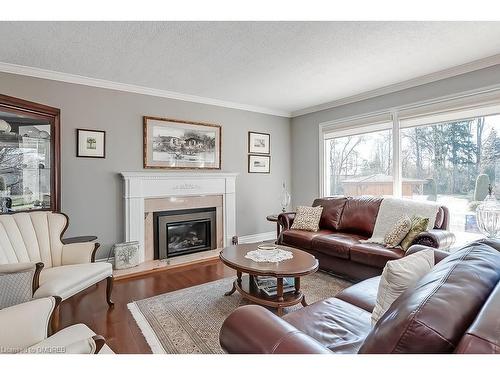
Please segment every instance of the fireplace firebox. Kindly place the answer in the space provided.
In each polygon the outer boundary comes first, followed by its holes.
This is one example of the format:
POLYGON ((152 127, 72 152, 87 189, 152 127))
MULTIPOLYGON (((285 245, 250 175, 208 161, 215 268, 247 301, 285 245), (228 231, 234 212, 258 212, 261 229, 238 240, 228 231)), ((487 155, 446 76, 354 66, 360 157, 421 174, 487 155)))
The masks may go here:
POLYGON ((209 208, 155 212, 153 216, 154 224, 154 253, 155 259, 164 259, 209 250, 216 249, 216 207, 209 208))

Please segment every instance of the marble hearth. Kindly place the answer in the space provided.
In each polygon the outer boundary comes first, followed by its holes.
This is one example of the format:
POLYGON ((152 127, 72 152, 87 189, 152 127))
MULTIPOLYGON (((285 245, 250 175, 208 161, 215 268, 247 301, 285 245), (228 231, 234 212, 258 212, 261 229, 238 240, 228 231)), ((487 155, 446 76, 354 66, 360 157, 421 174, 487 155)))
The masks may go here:
MULTIPOLYGON (((207 251, 213 256, 217 254, 219 249, 230 243, 232 238, 236 233, 235 223, 236 219, 235 202, 235 181, 237 174, 233 173, 208 172, 204 173, 172 172, 121 172, 125 185, 125 241, 139 241, 140 247, 140 262, 145 264, 153 262, 154 256, 153 225, 153 213, 162 211, 214 207, 216 211, 216 232, 217 250, 207 251)), ((185 256, 185 262, 206 259, 207 254, 200 253, 185 256)), ((176 263, 182 262, 184 259, 176 259, 176 263)))

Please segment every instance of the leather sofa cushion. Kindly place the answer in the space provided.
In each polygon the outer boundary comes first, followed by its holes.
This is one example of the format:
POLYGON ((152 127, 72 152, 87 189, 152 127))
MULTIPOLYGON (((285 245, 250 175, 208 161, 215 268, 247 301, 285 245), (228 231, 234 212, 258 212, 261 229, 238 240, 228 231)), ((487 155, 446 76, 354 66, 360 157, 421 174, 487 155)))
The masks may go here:
POLYGON ((327 255, 331 255, 336 257, 345 259, 349 259, 350 255, 350 250, 353 245, 358 244, 360 239, 366 239, 366 237, 360 236, 355 234, 343 233, 334 233, 329 235, 323 235, 314 237, 312 241, 311 249, 322 253, 327 255))
POLYGON ((112 275, 112 264, 105 262, 90 263, 71 265, 43 269, 40 275, 40 286, 34 293, 35 298, 54 296, 59 296, 64 300, 81 291, 101 281, 105 278, 112 275))
POLYGON ((487 301, 483 306, 479 314, 472 325, 468 328, 466 333, 461 339, 455 353, 466 354, 500 354, 500 334, 499 336, 500 320, 499 316, 500 310, 500 282, 496 287, 489 297, 487 301))
POLYGON ((371 330, 371 314, 364 310, 358 307, 336 298, 329 298, 300 309, 284 316, 283 319, 301 331, 313 338, 326 347, 335 353, 339 353, 352 354, 357 353, 365 338, 371 330))
POLYGON ((303 249, 310 250, 312 245, 312 241, 315 237, 332 234, 332 230, 322 229, 316 232, 313 232, 301 230, 290 229, 282 232, 282 237, 281 244, 303 249))
POLYGON ((387 248, 381 244, 371 243, 361 243, 353 245, 350 251, 351 260, 355 262, 363 264, 374 267, 383 268, 388 261, 402 258, 405 253, 402 249, 394 248, 387 248))
POLYGON ((321 198, 315 199, 312 205, 314 207, 319 206, 323 207, 320 223, 320 228, 323 228, 333 230, 338 230, 338 227, 342 213, 342 212, 347 201, 347 197, 339 196, 337 197, 331 197, 321 198))
POLYGON ((372 235, 380 205, 383 199, 382 197, 362 196, 357 197, 349 197, 346 203, 339 223, 338 230, 342 232, 352 232, 369 237, 372 235))
POLYGON ((461 338, 477 316, 486 301, 500 280, 500 253, 486 244, 475 243, 450 255, 440 262, 413 287, 406 290, 391 306, 378 322, 363 344, 360 353, 430 353, 441 354, 452 353, 456 348, 461 338))
POLYGON ((376 277, 370 278, 355 284, 345 289, 338 293, 335 297, 349 303, 361 308, 372 314, 372 312, 376 303, 377 294, 381 276, 376 277))

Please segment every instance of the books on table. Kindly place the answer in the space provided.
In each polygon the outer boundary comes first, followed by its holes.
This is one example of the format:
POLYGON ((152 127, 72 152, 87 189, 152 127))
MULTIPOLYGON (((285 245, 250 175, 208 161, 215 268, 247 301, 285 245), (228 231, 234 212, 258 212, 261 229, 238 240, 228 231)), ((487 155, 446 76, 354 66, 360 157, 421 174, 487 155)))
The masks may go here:
MULTIPOLYGON (((253 279, 256 287, 269 296, 277 296, 277 278, 269 276, 255 276, 253 279)), ((283 278, 283 293, 291 292, 295 290, 295 285, 294 278, 283 278)))

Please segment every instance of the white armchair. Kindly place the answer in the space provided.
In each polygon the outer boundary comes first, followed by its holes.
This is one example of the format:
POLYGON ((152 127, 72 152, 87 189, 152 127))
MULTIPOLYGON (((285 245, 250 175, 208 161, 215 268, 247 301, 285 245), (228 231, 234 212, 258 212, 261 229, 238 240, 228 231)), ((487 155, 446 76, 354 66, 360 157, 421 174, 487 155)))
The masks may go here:
POLYGON ((95 262, 95 253, 100 244, 91 242, 63 244, 62 237, 68 225, 68 218, 64 214, 41 211, 0 215, 0 266, 3 272, 9 272, 9 269, 16 270, 20 263, 30 263, 36 268, 33 286, 33 298, 39 298, 53 296, 59 296, 64 300, 105 279, 107 280, 106 297, 107 303, 112 306, 111 296, 113 283, 112 266, 106 262, 95 262))
POLYGON ((77 324, 66 328, 49 337, 50 328, 54 313, 61 300, 58 296, 37 299, 0 310, 0 353, 5 354, 27 353, 32 354, 80 354, 113 353, 111 349, 106 345, 103 337, 97 335, 84 324, 77 324))

